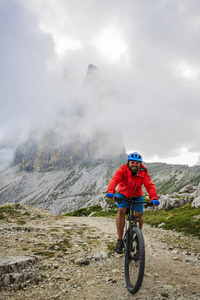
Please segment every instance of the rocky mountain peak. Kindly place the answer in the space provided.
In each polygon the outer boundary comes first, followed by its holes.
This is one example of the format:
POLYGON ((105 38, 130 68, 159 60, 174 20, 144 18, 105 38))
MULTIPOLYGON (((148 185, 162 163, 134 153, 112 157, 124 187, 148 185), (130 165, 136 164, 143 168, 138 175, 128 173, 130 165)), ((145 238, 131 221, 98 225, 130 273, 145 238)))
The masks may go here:
POLYGON ((95 73, 98 69, 97 67, 92 64, 89 64, 87 72, 87 76, 95 73))

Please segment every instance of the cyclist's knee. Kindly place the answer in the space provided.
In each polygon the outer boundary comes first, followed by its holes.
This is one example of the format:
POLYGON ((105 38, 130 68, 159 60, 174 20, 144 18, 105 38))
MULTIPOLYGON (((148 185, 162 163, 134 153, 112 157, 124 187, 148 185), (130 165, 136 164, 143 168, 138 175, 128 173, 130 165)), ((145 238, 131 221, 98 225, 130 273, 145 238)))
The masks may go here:
POLYGON ((141 212, 135 212, 135 217, 143 218, 141 217, 143 216, 141 212))
POLYGON ((124 215, 125 216, 127 209, 126 207, 120 207, 118 211, 118 214, 122 216, 124 215))

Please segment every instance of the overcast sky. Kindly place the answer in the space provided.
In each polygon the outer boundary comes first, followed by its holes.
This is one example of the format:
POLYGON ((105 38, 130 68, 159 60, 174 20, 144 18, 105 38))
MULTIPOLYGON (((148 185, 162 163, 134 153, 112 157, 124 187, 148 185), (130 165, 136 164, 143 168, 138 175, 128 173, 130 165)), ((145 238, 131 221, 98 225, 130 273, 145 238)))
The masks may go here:
POLYGON ((31 131, 39 128, 38 134, 57 125, 56 130, 61 139, 68 139, 72 132, 79 133, 84 137, 89 138, 98 131, 108 132, 107 142, 104 138, 104 144, 121 142, 120 134, 127 152, 138 151, 143 155, 145 161, 163 161, 171 163, 195 164, 200 153, 200 0, 130 0, 124 1, 98 0, 50 0, 1 0, 0 5, 0 133, 0 144, 12 148, 12 144, 17 144, 26 139, 31 131), (89 63, 98 67, 98 73, 91 83, 85 79, 89 63), (77 117, 77 110, 81 111, 81 118, 77 117))

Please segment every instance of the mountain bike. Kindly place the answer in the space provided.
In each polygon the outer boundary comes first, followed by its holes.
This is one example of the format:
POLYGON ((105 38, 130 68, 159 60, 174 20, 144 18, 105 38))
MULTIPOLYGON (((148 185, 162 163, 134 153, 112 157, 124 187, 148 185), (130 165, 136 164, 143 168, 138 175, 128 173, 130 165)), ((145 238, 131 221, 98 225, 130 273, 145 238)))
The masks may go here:
POLYGON ((129 292, 133 294, 137 293, 142 285, 145 267, 145 245, 143 236, 142 231, 138 228, 138 224, 139 220, 135 216, 134 208, 134 204, 143 203, 146 208, 153 205, 151 202, 147 202, 145 201, 141 202, 137 202, 135 196, 131 199, 123 198, 119 198, 115 197, 115 202, 121 203, 125 201, 129 203, 130 207, 130 210, 128 210, 123 240, 125 248, 124 253, 125 251, 125 276, 126 286, 129 292))

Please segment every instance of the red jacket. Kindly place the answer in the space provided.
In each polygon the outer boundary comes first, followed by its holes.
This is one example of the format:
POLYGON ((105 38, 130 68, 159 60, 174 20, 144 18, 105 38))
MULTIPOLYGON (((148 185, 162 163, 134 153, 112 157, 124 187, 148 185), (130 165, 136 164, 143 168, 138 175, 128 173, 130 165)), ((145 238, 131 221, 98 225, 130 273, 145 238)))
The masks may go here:
POLYGON ((146 168, 141 163, 141 169, 139 170, 137 175, 133 176, 128 166, 128 164, 125 164, 120 167, 115 173, 109 184, 107 191, 107 193, 111 193, 115 194, 116 192, 115 188, 118 186, 117 191, 118 192, 122 194, 127 198, 136 197, 143 195, 142 185, 144 184, 145 187, 149 195, 150 200, 158 199, 157 193, 154 184, 153 184, 146 168))

